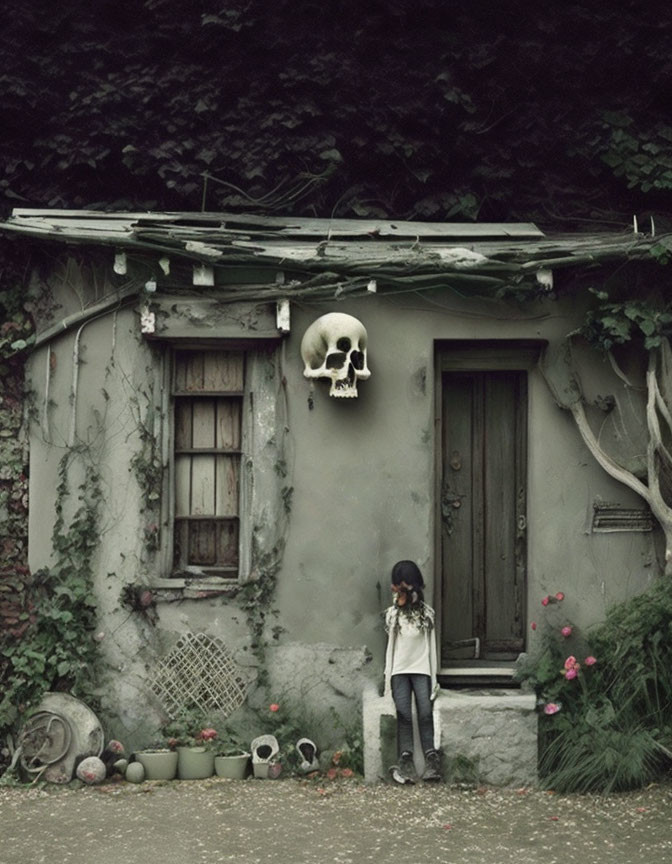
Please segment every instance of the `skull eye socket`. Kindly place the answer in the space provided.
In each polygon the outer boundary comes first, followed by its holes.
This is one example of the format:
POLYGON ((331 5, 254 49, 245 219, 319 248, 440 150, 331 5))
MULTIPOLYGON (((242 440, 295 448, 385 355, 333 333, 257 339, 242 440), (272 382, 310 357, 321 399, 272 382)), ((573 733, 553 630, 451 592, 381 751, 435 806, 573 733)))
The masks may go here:
POLYGON ((348 352, 351 347, 351 340, 347 337, 342 337, 337 340, 336 347, 342 352, 348 352))
POLYGON ((357 351, 353 351, 350 356, 350 361, 353 367, 357 370, 361 370, 364 365, 364 356, 362 352, 357 351))
POLYGON ((346 354, 339 352, 335 352, 328 355, 325 360, 325 364, 326 368, 333 369, 338 369, 342 367, 345 363, 346 359, 346 354))

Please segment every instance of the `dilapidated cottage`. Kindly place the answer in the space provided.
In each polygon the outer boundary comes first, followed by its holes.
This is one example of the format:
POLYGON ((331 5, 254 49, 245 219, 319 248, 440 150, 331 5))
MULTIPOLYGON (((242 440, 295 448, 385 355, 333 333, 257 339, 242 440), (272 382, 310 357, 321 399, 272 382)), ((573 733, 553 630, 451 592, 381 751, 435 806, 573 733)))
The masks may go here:
POLYGON ((646 393, 627 385, 642 372, 624 358, 621 368, 577 341, 569 358, 566 336, 582 326, 592 295, 618 272, 649 258, 654 238, 640 234, 547 237, 532 224, 440 224, 268 217, 211 213, 110 213, 19 209, 1 229, 43 251, 27 289, 38 331, 29 363, 30 566, 35 571, 54 562, 53 525, 65 529, 80 509, 89 510, 98 640, 106 671, 101 687, 106 722, 115 736, 140 743, 188 695, 227 711, 268 698, 289 704, 328 743, 333 721, 364 723, 366 772, 371 780, 383 773, 389 696, 382 695, 383 611, 389 602, 389 574, 395 560, 413 558, 423 571, 438 618, 442 692, 437 705, 444 753, 472 759, 484 781, 503 784, 533 782, 536 769, 536 699, 514 688, 515 661, 529 648, 530 628, 542 596, 562 590, 574 624, 587 629, 613 603, 643 590, 654 577, 663 552, 655 520, 635 485, 618 482, 595 457, 595 449, 628 464, 642 457, 646 393))

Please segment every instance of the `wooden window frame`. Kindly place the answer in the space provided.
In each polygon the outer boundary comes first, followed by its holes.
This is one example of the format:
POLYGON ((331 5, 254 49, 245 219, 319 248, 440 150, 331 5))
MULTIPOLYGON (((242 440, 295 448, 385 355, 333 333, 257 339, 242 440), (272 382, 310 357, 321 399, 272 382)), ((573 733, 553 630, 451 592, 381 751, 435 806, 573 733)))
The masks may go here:
POLYGON ((169 379, 171 429, 170 444, 169 513, 170 535, 167 569, 172 579, 185 579, 190 582, 208 582, 236 584, 240 581, 245 557, 242 547, 243 496, 242 488, 245 441, 244 416, 247 352, 240 346, 195 344, 187 346, 174 346, 170 352, 169 379), (190 355, 205 357, 217 354, 226 354, 240 357, 240 384, 234 389, 201 389, 180 385, 177 378, 180 360, 190 355), (213 512, 179 512, 184 509, 178 505, 181 469, 178 463, 188 461, 188 509, 193 506, 193 484, 194 460, 199 457, 212 458, 213 464, 220 456, 224 460, 221 467, 214 466, 215 477, 212 482, 213 512), (211 403, 214 423, 212 446, 198 446, 194 441, 194 407, 207 402, 211 403), (217 426, 222 406, 237 404, 237 429, 231 433, 236 437, 232 446, 216 446, 217 426), (217 485, 228 467, 229 476, 233 472, 235 483, 235 512, 217 513, 218 492, 217 485), (191 543, 198 544, 198 527, 212 525, 213 563, 194 562, 191 543), (184 406, 184 414, 191 417, 189 446, 180 445, 178 424, 179 406, 184 406), (227 528, 229 533, 228 552, 235 550, 235 558, 229 563, 223 560, 217 561, 227 528), (181 560, 176 560, 181 550, 186 548, 181 560))

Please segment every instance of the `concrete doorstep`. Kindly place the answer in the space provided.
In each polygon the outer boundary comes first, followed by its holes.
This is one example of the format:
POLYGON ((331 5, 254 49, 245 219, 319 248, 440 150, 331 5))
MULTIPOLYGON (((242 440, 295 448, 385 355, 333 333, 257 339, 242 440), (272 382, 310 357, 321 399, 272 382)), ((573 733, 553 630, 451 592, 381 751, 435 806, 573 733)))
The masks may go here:
MULTIPOLYGON (((537 782, 537 747, 538 719, 535 694, 508 689, 487 690, 442 690, 434 703, 435 746, 441 751, 445 782, 469 782, 498 787, 536 786, 537 782)), ((397 762, 396 745, 396 710, 390 693, 381 697, 373 690, 363 693, 364 769, 366 782, 390 780, 389 767, 397 762)), ((422 772, 424 764, 416 723, 414 723, 414 758, 418 772, 422 772)))

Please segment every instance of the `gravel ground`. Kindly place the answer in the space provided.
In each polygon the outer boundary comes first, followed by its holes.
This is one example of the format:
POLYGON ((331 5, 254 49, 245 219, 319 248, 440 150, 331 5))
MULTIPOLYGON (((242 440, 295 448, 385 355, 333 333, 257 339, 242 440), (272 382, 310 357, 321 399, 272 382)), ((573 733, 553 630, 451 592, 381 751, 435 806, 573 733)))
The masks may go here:
POLYGON ((217 864, 232 861, 242 864, 314 864, 380 862, 463 864, 528 864, 628 862, 672 862, 672 785, 656 785, 640 792, 605 797, 559 795, 537 790, 503 790, 424 785, 405 787, 364 784, 354 780, 321 781, 275 780, 232 781, 216 778, 204 781, 120 783, 78 788, 53 786, 0 788, 0 864, 137 864, 217 864))

